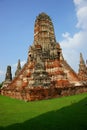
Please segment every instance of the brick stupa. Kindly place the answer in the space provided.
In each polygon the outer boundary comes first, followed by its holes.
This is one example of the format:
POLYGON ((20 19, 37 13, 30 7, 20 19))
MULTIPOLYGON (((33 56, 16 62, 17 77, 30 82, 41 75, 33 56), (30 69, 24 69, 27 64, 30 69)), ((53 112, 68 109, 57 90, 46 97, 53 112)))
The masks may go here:
MULTIPOLYGON (((85 64, 82 59, 82 55, 80 56, 81 62, 79 66, 80 66, 79 72, 78 76, 76 73, 65 60, 62 53, 62 50, 59 43, 56 40, 53 24, 50 17, 46 14, 44 13, 40 13, 42 14, 39 14, 35 21, 34 32, 34 40, 33 44, 29 48, 28 54, 28 58, 26 63, 21 69, 20 60, 18 62, 17 70, 15 74, 15 76, 13 80, 10 80, 10 83, 8 83, 4 82, 1 92, 2 95, 4 95, 19 99, 22 99, 27 101, 36 100, 46 99, 50 98, 57 97, 65 95, 70 95, 86 91, 87 88, 85 87, 83 91, 82 87, 83 83, 81 81, 81 74, 83 74, 84 75, 81 68, 83 67, 87 71, 87 70, 86 66, 82 65, 85 64)), ((87 76, 87 72, 84 73, 86 73, 85 75, 87 76)), ((86 77, 85 80, 87 80, 86 77)))

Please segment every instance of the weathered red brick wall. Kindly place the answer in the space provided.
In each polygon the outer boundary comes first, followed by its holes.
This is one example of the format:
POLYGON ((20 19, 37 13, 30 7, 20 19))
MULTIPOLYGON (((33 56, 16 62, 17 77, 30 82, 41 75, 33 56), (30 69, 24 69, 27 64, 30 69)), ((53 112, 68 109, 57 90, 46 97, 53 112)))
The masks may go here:
POLYGON ((53 88, 45 89, 43 88, 29 89, 28 90, 24 89, 20 91, 16 91, 18 90, 14 91, 8 90, 9 91, 5 90, 1 90, 1 95, 9 96, 9 97, 18 99, 27 101, 31 101, 38 100, 47 99, 59 97, 71 95, 82 93, 87 92, 87 86, 77 86, 75 87, 58 88, 53 88))

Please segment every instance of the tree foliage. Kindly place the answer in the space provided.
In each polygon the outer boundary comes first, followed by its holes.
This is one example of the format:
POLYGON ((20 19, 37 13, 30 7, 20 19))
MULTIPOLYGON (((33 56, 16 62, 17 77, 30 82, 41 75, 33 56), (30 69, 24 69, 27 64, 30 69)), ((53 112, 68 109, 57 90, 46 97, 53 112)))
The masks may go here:
POLYGON ((0 83, 0 88, 1 88, 3 83, 0 83))

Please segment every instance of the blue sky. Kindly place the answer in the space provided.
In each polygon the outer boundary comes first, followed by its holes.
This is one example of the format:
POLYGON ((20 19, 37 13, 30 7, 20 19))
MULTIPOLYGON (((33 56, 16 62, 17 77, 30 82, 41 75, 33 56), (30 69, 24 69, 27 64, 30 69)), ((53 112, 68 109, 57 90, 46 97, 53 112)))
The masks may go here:
POLYGON ((84 58, 86 61, 87 55, 87 43, 86 45, 87 39, 86 40, 87 34, 87 0, 36 0, 31 0, 33 1, 27 0, 0 0, 0 82, 4 81, 7 65, 11 65, 12 66, 12 70, 13 74, 15 72, 18 59, 20 59, 22 64, 26 62, 27 60, 28 54, 28 50, 29 46, 33 43, 34 33, 34 24, 36 17, 39 13, 44 12, 48 14, 51 18, 54 26, 55 31, 56 39, 60 44, 63 52, 64 57, 67 61, 72 67, 75 71, 78 71, 79 59, 79 53, 82 52, 84 58))

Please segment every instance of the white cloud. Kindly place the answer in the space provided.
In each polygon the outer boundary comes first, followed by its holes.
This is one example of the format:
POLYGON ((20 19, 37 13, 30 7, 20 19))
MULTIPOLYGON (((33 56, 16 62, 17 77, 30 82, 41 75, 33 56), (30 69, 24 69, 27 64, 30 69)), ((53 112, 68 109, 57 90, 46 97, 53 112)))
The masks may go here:
POLYGON ((76 27, 83 29, 87 29, 87 0, 73 0, 76 8, 76 14, 78 22, 77 23, 76 27))
POLYGON ((65 59, 71 64, 69 65, 73 65, 72 66, 77 72, 79 61, 79 53, 82 52, 85 59, 86 61, 87 56, 86 58, 87 50, 87 0, 74 0, 75 7, 76 11, 77 21, 76 27, 80 30, 72 36, 71 36, 69 32, 66 32, 62 34, 63 40, 59 43, 61 43, 61 47, 62 47, 65 59))
POLYGON ((87 6, 87 0, 73 0, 76 7, 76 9, 86 6, 87 6))
POLYGON ((67 35, 67 32, 63 33, 63 35, 62 35, 64 39, 61 41, 61 44, 63 47, 72 48, 72 47, 77 48, 86 44, 86 42, 87 32, 85 31, 80 31, 76 33, 71 37, 69 33, 69 35, 67 35))
POLYGON ((78 22, 76 26, 79 28, 83 29, 87 29, 87 6, 81 8, 79 8, 77 12, 77 14, 78 22))
POLYGON ((69 38, 70 37, 70 33, 68 32, 66 32, 61 35, 65 38, 69 38))

